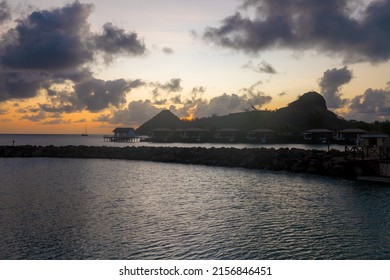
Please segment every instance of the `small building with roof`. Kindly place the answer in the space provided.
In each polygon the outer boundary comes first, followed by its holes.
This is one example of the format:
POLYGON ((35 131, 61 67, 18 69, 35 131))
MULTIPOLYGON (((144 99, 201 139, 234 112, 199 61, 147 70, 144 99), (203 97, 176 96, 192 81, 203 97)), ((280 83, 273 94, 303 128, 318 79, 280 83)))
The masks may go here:
POLYGON ((241 133, 238 129, 232 128, 224 128, 216 131, 214 137, 215 141, 220 142, 235 142, 239 141, 241 137, 241 133))
POLYGON ((188 128, 180 130, 181 140, 184 142, 204 142, 208 141, 209 135, 209 130, 200 128, 188 128))
POLYGON ((337 132, 337 138, 336 138, 338 143, 354 145, 356 145, 360 143, 362 138, 361 138, 363 134, 367 133, 367 131, 362 129, 350 128, 348 129, 341 130, 337 132))
POLYGON ((270 129, 254 129, 247 133, 247 137, 246 137, 249 142, 262 143, 266 143, 271 142, 275 139, 276 135, 276 132, 270 129))
POLYGON ((364 134, 362 134, 363 145, 366 146, 384 146, 388 137, 388 135, 381 132, 375 131, 371 131, 364 134))
POLYGON ((328 129, 321 128, 319 129, 313 129, 305 131, 303 134, 304 141, 308 143, 319 144, 325 144, 333 140, 333 136, 334 132, 328 129))
POLYGON ((155 142, 172 142, 174 141, 175 131, 174 129, 166 128, 155 128, 157 129, 152 129, 150 132, 150 141, 155 142))
POLYGON ((115 137, 135 137, 135 132, 134 128, 126 127, 119 127, 121 128, 116 128, 113 130, 114 136, 115 137))

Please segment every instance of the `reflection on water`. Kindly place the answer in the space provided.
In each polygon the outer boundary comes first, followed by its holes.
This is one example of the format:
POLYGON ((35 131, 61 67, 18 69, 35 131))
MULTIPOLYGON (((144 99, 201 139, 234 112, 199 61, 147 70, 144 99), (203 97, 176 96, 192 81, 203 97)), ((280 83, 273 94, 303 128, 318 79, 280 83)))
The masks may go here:
POLYGON ((0 187, 0 259, 390 259, 390 254, 390 188, 334 179, 283 173, 174 164, 109 160, 41 159, 6 159, 0 158, 0 175, 2 179, 0 187))

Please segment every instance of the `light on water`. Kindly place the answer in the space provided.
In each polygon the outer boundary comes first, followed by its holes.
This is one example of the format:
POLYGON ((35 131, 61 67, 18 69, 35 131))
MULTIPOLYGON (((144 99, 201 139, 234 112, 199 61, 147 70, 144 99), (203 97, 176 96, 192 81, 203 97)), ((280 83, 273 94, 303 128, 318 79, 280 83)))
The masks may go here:
POLYGON ((113 160, 55 159, 36 158, 28 159, 18 158, 10 159, 0 158, 0 231, 0 259, 390 259, 390 188, 342 180, 284 173, 187 165, 113 160))

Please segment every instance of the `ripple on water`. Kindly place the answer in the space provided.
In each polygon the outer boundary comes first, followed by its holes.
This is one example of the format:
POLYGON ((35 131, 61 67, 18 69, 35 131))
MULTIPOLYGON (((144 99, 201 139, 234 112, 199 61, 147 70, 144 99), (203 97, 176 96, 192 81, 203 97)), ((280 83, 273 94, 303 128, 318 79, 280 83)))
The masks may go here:
POLYGON ((2 180, 0 187, 0 227, 2 231, 0 242, 0 258, 5 259, 386 259, 390 258, 390 204, 390 188, 368 185, 342 180, 283 173, 186 165, 107 160, 49 159, 8 159, 0 158, 0 176, 2 180), (17 176, 16 170, 23 170, 23 176, 17 176))

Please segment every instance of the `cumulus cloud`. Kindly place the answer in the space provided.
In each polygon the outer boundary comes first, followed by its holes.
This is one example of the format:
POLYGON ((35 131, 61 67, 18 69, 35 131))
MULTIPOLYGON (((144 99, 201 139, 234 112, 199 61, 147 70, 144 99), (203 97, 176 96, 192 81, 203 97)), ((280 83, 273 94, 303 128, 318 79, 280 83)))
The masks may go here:
POLYGON ((54 112, 69 113, 86 109, 92 112, 96 112, 111 107, 122 107, 126 102, 126 93, 130 92, 133 89, 145 85, 144 81, 138 80, 130 81, 122 79, 112 80, 107 81, 98 79, 91 77, 90 78, 75 84, 71 92, 64 91, 60 93, 56 93, 49 104, 40 104, 40 109, 46 112, 54 112))
POLYGON ((13 69, 44 70, 61 70, 79 66, 93 59, 93 49, 88 42, 89 27, 87 19, 92 11, 92 6, 75 2, 62 8, 57 8, 52 10, 34 11, 25 19, 20 19, 16 27, 8 32, 7 40, 1 49, 0 60, 3 66, 13 69))
POLYGON ((162 84, 158 82, 153 82, 149 84, 154 87, 155 87, 155 91, 161 90, 165 91, 169 93, 175 92, 179 92, 183 90, 181 83, 182 80, 179 78, 174 78, 164 84, 162 84))
POLYGON ((219 27, 208 27, 201 36, 206 40, 221 46, 250 53, 257 53, 268 49, 283 48, 298 50, 313 49, 333 55, 338 54, 347 62, 368 61, 374 63, 390 60, 390 28, 390 0, 374 0, 363 10, 358 10, 357 0, 243 0, 242 8, 232 15, 224 19, 219 27))
POLYGON ((155 104, 148 100, 143 101, 139 100, 140 101, 134 101, 129 103, 128 107, 125 109, 116 111, 112 116, 103 116, 99 120, 104 120, 110 123, 115 124, 139 125, 157 115, 162 109, 156 107, 155 104))
POLYGON ((326 101, 329 108, 338 108, 342 107, 346 104, 348 100, 344 98, 342 98, 342 94, 340 92, 341 87, 345 84, 349 83, 353 76, 352 71, 345 67, 338 69, 335 68, 326 70, 323 75, 323 76, 319 81, 319 85, 321 89, 321 92, 326 101))
MULTIPOLYGON (((144 81, 138 80, 129 81, 122 79, 107 81, 94 78, 91 66, 102 54, 107 63, 118 55, 135 56, 142 56, 146 50, 145 45, 136 32, 127 32, 109 23, 104 25, 101 33, 92 33, 88 19, 94 6, 76 1, 61 7, 48 10, 35 10, 24 18, 20 18, 16 21, 16 25, 1 35, 0 42, 0 102, 12 99, 25 99, 35 97, 41 92, 46 92, 48 98, 53 104, 40 104, 40 108, 46 111, 69 112, 85 109, 94 112, 110 107, 121 107, 125 102, 125 94, 133 88, 145 85, 144 81), (55 86, 69 87, 67 90, 56 90, 55 86)), ((8 6, 4 0, 0 5, 0 21, 8 6)))
POLYGON ((262 82, 258 82, 248 88, 244 88, 239 91, 244 93, 240 95, 236 94, 229 94, 225 93, 221 95, 214 97, 209 100, 202 98, 200 94, 205 91, 205 87, 195 87, 191 93, 191 98, 187 99, 182 102, 182 107, 175 108, 175 113, 180 117, 185 117, 191 115, 191 117, 208 117, 214 115, 226 115, 232 113, 247 111, 248 110, 259 109, 272 100, 272 97, 266 95, 257 88, 262 82))
POLYGON ((160 105, 164 104, 168 100, 164 99, 158 99, 160 96, 162 91, 166 92, 167 94, 180 92, 184 89, 181 85, 181 79, 177 78, 174 78, 164 84, 162 84, 159 82, 153 82, 149 83, 149 86, 155 87, 154 88, 152 92, 154 102, 158 102, 160 105))
POLYGON ((103 27, 103 35, 96 35, 95 41, 97 49, 104 52, 105 56, 105 60, 108 62, 112 60, 112 56, 121 54, 135 56, 139 56, 144 54, 146 50, 145 45, 143 41, 139 39, 137 33, 132 32, 127 34, 125 30, 116 27, 111 23, 106 23, 103 27))
POLYGON ((371 89, 367 89, 364 94, 356 96, 352 99, 349 107, 349 111, 347 117, 358 119, 363 119, 369 121, 382 120, 390 118, 390 91, 381 89, 377 90, 371 89))
POLYGON ((212 98, 209 102, 199 102, 195 111, 195 115, 199 117, 205 117, 213 115, 226 115, 232 113, 241 112, 247 110, 251 110, 254 108, 259 108, 269 102, 272 98, 268 96, 264 96, 262 93, 256 92, 258 93, 251 93, 245 94, 240 96, 236 94, 229 95, 225 93, 225 94, 212 98))

